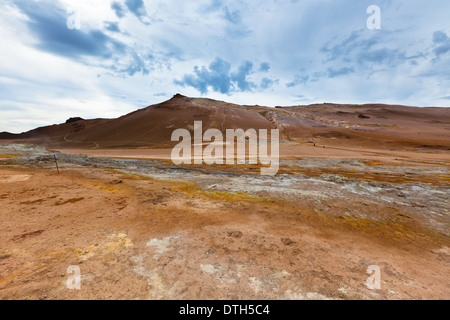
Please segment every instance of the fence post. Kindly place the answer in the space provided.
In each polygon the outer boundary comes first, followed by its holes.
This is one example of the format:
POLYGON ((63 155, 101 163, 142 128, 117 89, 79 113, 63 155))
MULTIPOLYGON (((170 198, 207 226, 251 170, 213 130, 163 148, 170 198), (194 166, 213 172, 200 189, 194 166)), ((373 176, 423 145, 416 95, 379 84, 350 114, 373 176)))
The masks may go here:
POLYGON ((57 161, 56 156, 54 153, 54 158, 57 170, 58 174, 60 173, 59 170, 58 164, 57 161))

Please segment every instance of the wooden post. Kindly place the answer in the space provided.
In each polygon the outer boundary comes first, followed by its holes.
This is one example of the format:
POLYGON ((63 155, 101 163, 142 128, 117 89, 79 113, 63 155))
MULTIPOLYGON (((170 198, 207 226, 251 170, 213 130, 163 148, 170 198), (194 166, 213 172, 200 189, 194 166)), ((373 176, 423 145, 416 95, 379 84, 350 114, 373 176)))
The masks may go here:
POLYGON ((57 170, 58 174, 60 173, 59 170, 58 163, 57 162, 56 155, 54 155, 54 158, 57 170))

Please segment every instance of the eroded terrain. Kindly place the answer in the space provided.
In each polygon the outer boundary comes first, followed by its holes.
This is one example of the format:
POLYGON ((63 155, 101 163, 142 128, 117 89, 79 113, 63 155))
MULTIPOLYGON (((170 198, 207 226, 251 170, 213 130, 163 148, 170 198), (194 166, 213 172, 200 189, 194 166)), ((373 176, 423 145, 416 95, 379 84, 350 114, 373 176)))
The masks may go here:
POLYGON ((371 299, 448 299, 450 291, 449 191, 450 187, 449 162, 442 161, 393 162, 363 158, 335 159, 305 158, 282 160, 279 174, 272 177, 259 175, 259 169, 251 166, 205 166, 177 167, 165 160, 106 159, 64 154, 33 146, 2 145, 0 152, 0 299, 7 299, 371 299), (377 265, 381 271, 381 290, 372 290, 366 287, 367 267, 377 265), (66 285, 69 265, 80 266, 82 290, 69 290, 66 285), (53 154, 57 157, 60 173, 56 170, 53 154))

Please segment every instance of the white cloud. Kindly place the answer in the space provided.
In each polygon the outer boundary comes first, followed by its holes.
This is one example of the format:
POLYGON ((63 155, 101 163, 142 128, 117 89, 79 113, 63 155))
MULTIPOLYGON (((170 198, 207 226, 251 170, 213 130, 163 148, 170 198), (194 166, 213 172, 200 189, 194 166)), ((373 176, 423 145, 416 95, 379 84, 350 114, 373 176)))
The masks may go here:
MULTIPOLYGON (((85 0, 33 1, 15 0, 0 4, 0 31, 2 42, 0 49, 0 131, 8 130, 16 132, 31 129, 38 125, 64 121, 68 116, 97 117, 114 117, 171 97, 176 92, 192 96, 201 95, 195 88, 178 86, 174 81, 192 73, 195 66, 208 66, 218 58, 230 63, 230 71, 234 72, 247 61, 253 64, 253 71, 247 75, 249 83, 254 83, 244 92, 234 90, 224 94, 209 89, 208 97, 237 103, 275 106, 301 103, 329 102, 354 103, 379 102, 424 106, 448 106, 448 100, 441 98, 450 96, 450 52, 444 51, 437 59, 433 35, 437 30, 450 36, 448 24, 449 2, 430 0, 425 7, 422 0, 378 1, 382 18, 381 31, 366 29, 367 8, 373 1, 291 0, 263 0, 256 2, 245 2, 234 0, 202 0, 198 1, 172 0, 142 1, 145 11, 131 12, 125 0, 114 0, 124 7, 125 16, 119 18, 111 7, 112 0, 85 0), (64 13, 69 7, 80 13, 81 22, 80 47, 73 43, 74 55, 67 51, 67 45, 58 33, 64 30, 46 29, 45 23, 64 25, 65 21, 47 21, 20 9, 31 5, 43 5, 52 10, 57 7, 64 13), (342 47, 342 51, 336 50, 333 60, 323 48, 342 47), (271 67, 265 72, 260 71, 260 65, 267 62, 271 67), (106 29, 112 24, 121 32, 106 29), (367 45, 367 41, 375 41, 375 45, 367 45), (106 54, 105 50, 111 50, 112 56, 106 54), (90 46, 98 39, 96 47, 90 46), (350 38, 356 32, 358 38, 350 38)), ((141 6, 140 1, 132 1, 137 7, 141 6)))

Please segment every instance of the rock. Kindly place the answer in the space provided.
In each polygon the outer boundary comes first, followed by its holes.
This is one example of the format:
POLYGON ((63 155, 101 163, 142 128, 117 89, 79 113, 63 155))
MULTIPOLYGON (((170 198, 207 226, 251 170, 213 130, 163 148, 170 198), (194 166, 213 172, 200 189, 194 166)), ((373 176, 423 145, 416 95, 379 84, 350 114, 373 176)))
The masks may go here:
POLYGON ((331 182, 342 183, 348 182, 351 180, 346 177, 341 175, 333 174, 323 174, 318 177, 321 178, 323 180, 331 182))
POLYGON ((296 243, 289 238, 281 238, 281 242, 285 245, 288 246, 293 244, 296 243))
POLYGON ((445 246, 439 249, 432 249, 431 252, 435 254, 442 255, 450 256, 450 248, 445 246))
POLYGON ((228 236, 236 238, 241 238, 243 234, 242 233, 241 231, 230 231, 232 232, 228 232, 228 236))
POLYGON ((79 117, 72 117, 68 119, 68 121, 67 119, 65 123, 71 123, 79 121, 84 120, 83 118, 79 117))

